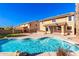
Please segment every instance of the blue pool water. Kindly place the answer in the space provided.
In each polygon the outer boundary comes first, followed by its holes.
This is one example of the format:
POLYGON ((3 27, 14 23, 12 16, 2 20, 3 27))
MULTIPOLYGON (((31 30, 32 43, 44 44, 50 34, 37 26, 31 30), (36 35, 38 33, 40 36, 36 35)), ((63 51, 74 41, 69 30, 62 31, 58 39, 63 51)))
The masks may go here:
POLYGON ((79 49, 79 47, 78 47, 75 45, 69 43, 61 40, 57 38, 43 37, 45 38, 39 38, 34 40, 33 38, 28 38, 20 40, 22 39, 18 40, 20 39, 6 39, 0 40, 0 52, 16 52, 17 50, 22 52, 26 52, 31 54, 34 53, 47 52, 55 52, 56 51, 61 47, 68 50, 74 51, 78 51, 79 49))

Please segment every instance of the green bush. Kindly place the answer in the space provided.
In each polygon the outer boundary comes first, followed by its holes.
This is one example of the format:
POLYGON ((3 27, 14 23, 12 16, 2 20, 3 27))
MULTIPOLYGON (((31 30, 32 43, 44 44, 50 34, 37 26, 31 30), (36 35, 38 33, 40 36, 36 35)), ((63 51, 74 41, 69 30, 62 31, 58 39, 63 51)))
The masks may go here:
POLYGON ((2 38, 6 37, 7 34, 0 34, 0 38, 2 38))
POLYGON ((13 34, 0 34, 0 38, 9 37, 18 37, 23 36, 25 35, 13 34))
POLYGON ((20 35, 16 34, 0 34, 0 38, 9 37, 16 37, 20 35))
POLYGON ((5 36, 0 36, 0 38, 3 38, 5 36))
POLYGON ((17 37, 19 35, 15 34, 8 34, 7 37, 17 37))

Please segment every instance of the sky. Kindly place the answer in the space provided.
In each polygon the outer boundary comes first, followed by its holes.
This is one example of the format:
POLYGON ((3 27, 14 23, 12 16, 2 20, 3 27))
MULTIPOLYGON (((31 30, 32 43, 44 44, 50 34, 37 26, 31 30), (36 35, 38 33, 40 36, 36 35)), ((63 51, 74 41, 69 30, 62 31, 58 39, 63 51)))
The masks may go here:
POLYGON ((58 15, 63 14, 70 12, 75 12, 75 4, 73 3, 0 3, 0 27, 7 26, 16 26, 27 22, 36 21, 34 20, 39 20, 49 17, 58 15))

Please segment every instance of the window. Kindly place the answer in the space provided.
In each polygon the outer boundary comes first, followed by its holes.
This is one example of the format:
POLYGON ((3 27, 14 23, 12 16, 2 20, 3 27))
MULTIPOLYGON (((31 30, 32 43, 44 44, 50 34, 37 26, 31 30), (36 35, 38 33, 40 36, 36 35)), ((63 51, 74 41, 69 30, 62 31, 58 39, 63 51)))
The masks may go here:
POLYGON ((72 19, 70 15, 68 20, 71 21, 72 19))
POLYGON ((73 28, 70 26, 68 26, 67 29, 68 33, 72 33, 71 29, 73 28))
POLYGON ((56 22, 56 19, 52 19, 51 18, 52 22, 56 22))
POLYGON ((37 23, 36 26, 37 28, 37 23))
POLYGON ((69 26, 68 25, 67 30, 71 30, 72 28, 73 27, 69 26))
POLYGON ((61 30, 61 26, 57 26, 57 29, 60 30, 61 30))
POLYGON ((31 27, 31 24, 30 25, 31 27))
POLYGON ((48 31, 48 28, 46 26, 46 31, 48 31))

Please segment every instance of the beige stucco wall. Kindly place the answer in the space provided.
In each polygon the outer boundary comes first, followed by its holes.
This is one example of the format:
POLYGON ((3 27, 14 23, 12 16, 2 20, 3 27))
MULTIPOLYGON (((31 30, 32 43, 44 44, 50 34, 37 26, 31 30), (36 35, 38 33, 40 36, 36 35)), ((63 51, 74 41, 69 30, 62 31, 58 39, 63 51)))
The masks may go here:
MULTIPOLYGON (((75 23, 74 20, 74 16, 72 16, 72 21, 70 21, 69 22, 68 17, 61 18, 57 18, 56 21, 57 22, 52 22, 52 20, 43 21, 43 22, 44 23, 40 22, 40 30, 46 31, 45 30, 45 26, 44 25, 55 23, 64 23, 62 22, 67 23, 67 25, 72 27, 72 31, 71 29, 72 33, 70 34, 74 34, 75 23)), ((50 33, 50 30, 49 27, 47 33, 50 33)))
POLYGON ((26 25, 29 29, 30 28, 29 24, 25 24, 25 27, 26 25))
POLYGON ((28 27, 29 29, 29 24, 22 24, 22 25, 15 27, 15 29, 22 30, 24 26, 25 27, 28 27))
POLYGON ((40 31, 45 31, 45 27, 43 23, 44 22, 40 22, 40 31))
POLYGON ((67 21, 68 26, 71 26, 72 28, 71 32, 72 30, 72 33, 70 34, 74 35, 75 23, 74 16, 72 16, 72 21, 68 21, 68 18, 67 21))
POLYGON ((29 23, 29 27, 32 32, 36 32, 40 30, 40 22, 39 21, 36 21, 29 23))
POLYGON ((75 13, 76 16, 76 36, 79 37, 79 3, 77 3, 75 4, 76 8, 75 7, 76 15, 75 13))
MULTIPOLYGON (((40 31, 44 33, 46 33, 46 29, 45 25, 50 24, 52 24, 52 20, 45 20, 47 21, 40 22, 40 31)), ((50 30, 49 27, 47 33, 50 33, 50 30)))
POLYGON ((14 30, 22 30, 23 28, 18 26, 14 28, 16 29, 14 30))
POLYGON ((25 24, 20 25, 16 27, 15 28, 15 32, 24 32, 25 29, 27 30, 28 27, 29 30, 29 24, 27 23, 25 24), (24 29, 24 27, 27 27, 27 28, 24 29))
POLYGON ((75 23, 74 16, 72 16, 72 20, 70 21, 69 22, 68 17, 60 18, 61 19, 56 19, 56 23, 66 22, 68 26, 71 26, 72 27, 72 31, 71 29, 72 33, 70 33, 74 35, 74 33, 75 23))
POLYGON ((68 22, 67 21, 67 17, 63 17, 65 18, 60 18, 56 19, 56 23, 68 22))
POLYGON ((28 27, 29 29, 29 24, 27 23, 25 24, 23 24, 18 27, 28 27))
POLYGON ((60 18, 61 19, 56 19, 56 21, 57 23, 62 22, 66 22, 67 24, 67 26, 71 26, 73 28, 71 29, 72 33, 70 34, 74 35, 74 33, 75 23, 74 16, 72 16, 72 20, 70 21, 69 22, 68 17, 60 18))
POLYGON ((52 20, 48 19, 50 20, 44 21, 43 20, 43 25, 48 24, 52 24, 52 20))

